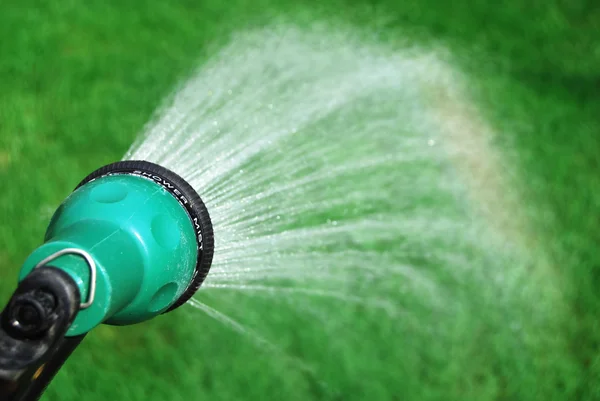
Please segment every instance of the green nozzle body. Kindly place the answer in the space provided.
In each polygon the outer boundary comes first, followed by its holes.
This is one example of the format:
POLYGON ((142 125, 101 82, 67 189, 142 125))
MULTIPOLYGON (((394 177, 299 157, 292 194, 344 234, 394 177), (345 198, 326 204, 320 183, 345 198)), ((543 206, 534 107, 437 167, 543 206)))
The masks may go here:
MULTIPOLYGON (((147 320, 166 311, 180 299, 198 273, 197 268, 203 246, 202 233, 197 222, 186 210, 187 199, 172 190, 154 175, 122 173, 100 176, 81 186, 68 197, 55 213, 48 228, 44 244, 34 251, 25 262, 20 273, 20 280, 27 276, 41 261, 62 250, 77 249, 89 254, 95 263, 96 277, 93 283, 90 267, 82 255, 72 254, 61 255, 46 264, 66 271, 77 282, 83 303, 90 300, 90 288, 96 287, 89 307, 82 308, 70 328, 67 335, 72 336, 83 334, 102 323, 118 325, 133 324, 147 320)), ((212 227, 209 234, 212 241, 212 227)))

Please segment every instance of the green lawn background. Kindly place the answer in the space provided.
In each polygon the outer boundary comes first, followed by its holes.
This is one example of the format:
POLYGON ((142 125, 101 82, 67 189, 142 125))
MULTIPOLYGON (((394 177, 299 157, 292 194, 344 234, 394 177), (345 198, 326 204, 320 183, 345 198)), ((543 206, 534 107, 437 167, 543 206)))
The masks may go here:
MULTIPOLYGON (((471 399, 571 399, 592 400, 600 398, 600 380, 599 273, 600 142, 600 7, 591 1, 519 1, 496 4, 477 0, 401 2, 393 1, 362 2, 214 1, 97 1, 7 1, 0 3, 0 177, 6 188, 0 196, 0 209, 4 224, 0 228, 0 302, 7 300, 20 264, 41 239, 51 213, 83 176, 97 167, 120 158, 165 95, 233 32, 282 20, 306 26, 315 21, 333 21, 356 25, 368 37, 398 47, 408 38, 425 44, 440 43, 450 48, 473 81, 478 103, 501 136, 499 146, 514 147, 525 184, 522 195, 540 237, 538 242, 563 279, 572 320, 565 323, 565 337, 578 368, 566 376, 564 388, 536 373, 505 376, 515 390, 508 393, 476 385, 471 399)), ((378 386, 357 383, 365 356, 358 351, 350 352, 339 373, 333 360, 325 369, 338 376, 342 393, 319 384, 315 376, 292 368, 279 357, 258 352, 254 345, 199 314, 186 310, 199 325, 179 325, 176 314, 139 326, 127 328, 102 327, 81 348, 48 391, 47 400, 104 399, 126 400, 281 399, 465 399, 448 384, 427 378, 445 369, 433 365, 427 374, 398 367, 393 360, 382 364, 391 370, 378 386)), ((375 336, 388 334, 383 323, 375 336)), ((315 342, 322 341, 315 332, 315 342)))

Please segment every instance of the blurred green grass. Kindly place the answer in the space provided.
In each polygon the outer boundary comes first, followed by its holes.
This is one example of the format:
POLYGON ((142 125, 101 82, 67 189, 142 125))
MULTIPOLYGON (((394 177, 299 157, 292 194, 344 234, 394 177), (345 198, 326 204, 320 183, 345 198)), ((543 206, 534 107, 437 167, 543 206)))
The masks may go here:
MULTIPOLYGON (((347 328, 347 341, 325 344, 321 333, 298 331, 295 352, 316 360, 335 388, 319 382, 319 375, 297 369, 279 356, 260 352, 252 343, 193 310, 183 310, 140 326, 121 328, 102 327, 85 342, 49 389, 47 400, 103 399, 156 400, 303 399, 453 399, 592 400, 600 398, 600 367, 599 286, 600 200, 599 155, 600 143, 600 8, 593 1, 519 1, 494 5, 478 0, 405 2, 383 1, 278 2, 273 0, 220 2, 92 1, 9 1, 0 4, 0 178, 5 184, 0 203, 4 223, 0 229, 0 302, 7 300, 20 264, 41 239, 51 213, 83 176, 100 165, 119 159, 150 117, 163 97, 233 32, 282 20, 302 25, 329 20, 357 25, 371 38, 399 47, 408 39, 428 44, 439 43, 450 48, 472 81, 478 102, 500 135, 498 146, 512 152, 526 186, 523 190, 524 207, 537 228, 537 247, 552 261, 565 285, 565 297, 571 316, 557 342, 567 344, 571 357, 565 360, 557 349, 548 348, 546 366, 536 366, 525 349, 509 350, 511 340, 501 335, 495 349, 486 349, 490 342, 482 341, 451 352, 443 347, 466 339, 467 330, 494 331, 502 327, 479 327, 468 321, 469 313, 457 318, 455 338, 446 341, 431 334, 411 335, 377 316, 361 310, 361 324, 352 316, 341 316, 336 324, 347 328), (368 333, 380 347, 361 347, 361 335, 368 333), (380 377, 378 381, 362 383, 360 378, 380 377), (177 324, 185 318, 195 320, 196 324, 177 324), (430 349, 425 355, 413 350, 430 349)), ((275 336, 307 316, 287 316, 270 329, 275 336)), ((501 316, 485 321, 501 322, 501 316)))

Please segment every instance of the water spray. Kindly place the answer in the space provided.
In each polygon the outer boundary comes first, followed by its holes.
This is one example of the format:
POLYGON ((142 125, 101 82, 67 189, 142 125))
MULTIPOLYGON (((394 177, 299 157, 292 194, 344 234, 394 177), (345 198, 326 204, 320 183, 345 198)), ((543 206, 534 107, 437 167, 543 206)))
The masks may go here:
POLYGON ((0 399, 4 401, 36 401, 65 361, 91 330, 101 324, 126 325, 139 323, 175 309, 188 301, 201 285, 211 266, 214 247, 212 225, 206 207, 194 189, 177 174, 161 166, 145 161, 122 161, 102 167, 85 178, 55 212, 47 230, 44 243, 32 252, 21 268, 18 287, 0 316, 0 399))

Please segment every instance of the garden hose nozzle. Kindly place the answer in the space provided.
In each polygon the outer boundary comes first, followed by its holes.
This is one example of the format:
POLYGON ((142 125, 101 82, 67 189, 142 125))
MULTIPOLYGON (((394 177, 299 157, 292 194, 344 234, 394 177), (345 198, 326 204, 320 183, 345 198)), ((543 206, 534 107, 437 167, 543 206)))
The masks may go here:
POLYGON ((174 309, 188 301, 204 281, 211 265, 214 248, 212 225, 206 207, 194 189, 182 178, 168 169, 146 161, 122 161, 102 167, 85 178, 55 212, 47 230, 44 243, 28 257, 21 268, 18 287, 0 317, 0 399, 8 401, 36 400, 62 364, 87 333, 99 324, 124 325, 139 323, 174 309))

